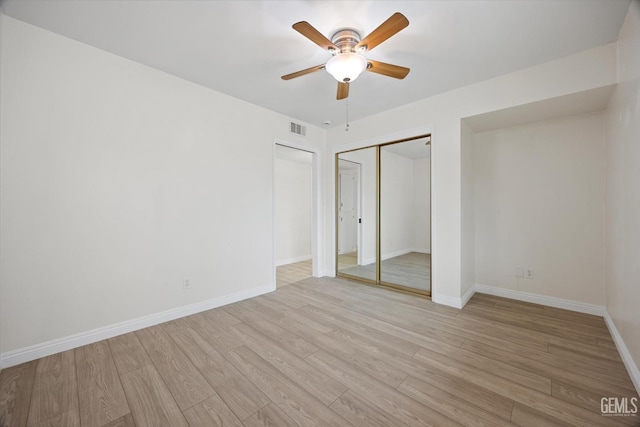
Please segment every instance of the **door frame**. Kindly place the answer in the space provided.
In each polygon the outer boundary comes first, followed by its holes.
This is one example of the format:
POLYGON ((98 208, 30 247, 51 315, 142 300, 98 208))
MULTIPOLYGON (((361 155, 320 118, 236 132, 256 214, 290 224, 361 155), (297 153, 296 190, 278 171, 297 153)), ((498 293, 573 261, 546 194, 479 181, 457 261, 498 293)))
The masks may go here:
POLYGON ((322 277, 323 269, 321 268, 322 258, 321 244, 322 240, 322 229, 320 225, 322 201, 321 198, 321 167, 320 150, 317 148, 278 139, 273 139, 272 150, 272 240, 273 244, 272 253, 272 264, 273 268, 272 273, 273 289, 275 289, 276 283, 276 206, 275 183, 276 159, 276 146, 280 145, 286 147, 307 152, 312 154, 312 203, 311 236, 312 277, 322 277))

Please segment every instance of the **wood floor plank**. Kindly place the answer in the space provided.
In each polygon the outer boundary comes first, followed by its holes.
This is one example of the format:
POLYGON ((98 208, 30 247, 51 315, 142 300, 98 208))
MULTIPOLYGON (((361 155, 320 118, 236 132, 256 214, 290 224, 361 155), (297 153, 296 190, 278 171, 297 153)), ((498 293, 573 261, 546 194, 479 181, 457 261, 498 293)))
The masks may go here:
POLYGON ((189 327, 189 325, 185 318, 179 318, 168 322, 165 322, 159 325, 166 331, 164 332, 166 332, 170 334, 176 331, 189 327))
POLYGON ((613 369, 623 370, 622 360, 617 352, 600 346, 589 346, 579 343, 566 343, 550 342, 548 345, 548 352, 587 364, 594 366, 607 366, 613 369))
MULTIPOLYGON (((201 336, 212 344, 221 351, 229 351, 243 345, 242 341, 228 331, 229 325, 222 325, 210 320, 212 316, 211 314, 205 315, 203 312, 195 315, 189 316, 186 320, 191 328, 195 330, 201 336)), ((225 312, 226 316, 230 316, 229 314, 225 312)))
POLYGON ((463 378, 445 372, 425 369, 425 366, 416 366, 416 369, 411 373, 421 381, 447 393, 456 396, 477 407, 482 408, 495 415, 506 420, 510 420, 513 406, 513 400, 471 382, 463 378))
POLYGON ((0 425, 22 427, 26 426, 29 412, 29 407, 35 378, 37 361, 33 361, 0 370, 0 425))
POLYGON ((261 334, 276 342, 288 351, 297 356, 303 358, 319 349, 318 347, 310 343, 303 338, 286 330, 274 323, 264 319, 255 313, 256 312, 238 305, 227 309, 228 311, 261 334))
POLYGON ((569 319, 572 323, 579 324, 584 324, 602 328, 608 330, 603 318, 599 316, 567 310, 559 308, 510 299, 502 297, 492 296, 480 293, 476 293, 469 302, 474 303, 482 301, 485 306, 488 302, 491 306, 500 310, 515 311, 519 313, 525 313, 546 316, 550 318, 565 319, 569 319))
POLYGON ((605 368, 598 370, 574 363, 569 359, 548 353, 531 350, 523 354, 493 347, 473 340, 467 340, 463 345, 464 349, 529 371, 537 373, 551 379, 559 379, 596 390, 601 389, 611 391, 617 390, 617 394, 622 394, 626 390, 633 391, 634 387, 628 376, 605 368))
POLYGON ((79 417, 78 396, 74 350, 70 350, 39 359, 37 363, 28 421, 28 425, 34 425, 62 417, 70 422, 79 417))
POLYGON ((154 366, 148 365, 137 370, 121 375, 121 380, 135 423, 136 427, 189 427, 185 417, 154 366))
POLYGON ((219 396, 215 395, 183 412, 187 420, 192 427, 202 426, 221 427, 244 427, 241 421, 235 415, 219 396))
POLYGON ((157 370, 162 377, 181 410, 185 410, 198 403, 212 396, 215 392, 193 364, 177 346, 171 337, 158 325, 137 331, 136 334, 147 351, 157 370))
POLYGON ((208 310, 200 313, 200 316, 208 320, 208 322, 220 327, 226 327, 234 325, 240 322, 240 320, 231 315, 220 307, 215 309, 208 310))
POLYGON ((357 367, 334 356, 322 350, 306 358, 313 365, 321 371, 332 376, 337 380, 348 386, 353 391, 381 410, 400 420, 410 426, 459 426, 460 424, 448 418, 436 411, 408 397, 395 389, 360 371, 357 367))
MULTIPOLYGON (((367 343, 363 340, 357 343, 357 347, 365 350, 358 353, 352 358, 344 357, 344 349, 350 347, 352 342, 357 341, 352 339, 346 339, 336 348, 329 345, 323 346, 327 350, 331 350, 334 355, 342 359, 358 366, 358 369, 371 375, 383 382, 385 378, 369 367, 372 362, 385 363, 394 369, 402 371, 405 378, 409 375, 415 376, 421 380, 436 387, 440 387, 444 390, 448 390, 451 394, 465 396, 469 401, 492 410, 494 414, 506 419, 510 417, 513 402, 508 398, 486 389, 474 385, 459 377, 432 369, 428 369, 428 366, 418 363, 412 358, 390 348, 381 348, 377 344, 367 343)), ((478 369, 465 363, 452 359, 455 365, 465 367, 469 369, 478 369)), ((438 354, 440 358, 445 359, 450 357, 438 354)), ((492 376, 491 372, 486 375, 492 376)), ((452 346, 451 350, 456 351, 452 346)))
MULTIPOLYGON (((293 287, 289 287, 282 289, 282 293, 290 295, 292 292, 296 298, 300 298, 299 288, 304 286, 304 297, 303 301, 307 301, 310 299, 316 303, 321 305, 326 303, 336 305, 341 305, 346 304, 344 297, 349 295, 338 293, 331 287, 324 288, 323 285, 329 283, 323 279, 312 278, 300 282, 293 287)), ((341 283, 346 285, 350 282, 341 280, 341 283)))
POLYGON ((558 419, 550 415, 516 402, 514 405, 512 417, 512 422, 521 427, 569 427, 574 425, 558 419))
MULTIPOLYGON (((524 346, 546 351, 549 341, 547 336, 543 334, 508 326, 498 322, 480 319, 473 321, 430 313, 426 310, 409 313, 403 313, 402 306, 397 306, 390 311, 384 308, 395 304, 391 303, 382 304, 381 297, 366 305, 356 295, 343 295, 344 300, 334 305, 342 306, 346 309, 361 313, 366 316, 392 324, 424 335, 431 336, 440 332, 439 340, 448 334, 453 334, 464 337, 488 340, 496 340, 498 336, 502 340, 507 340, 524 346)), ((335 286, 316 286, 309 290, 305 289, 305 293, 313 295, 322 294, 330 294, 342 292, 335 286)), ((329 283, 324 279, 309 279, 304 283, 329 283)), ((321 306, 328 304, 320 296, 313 299, 321 306)), ((288 293, 296 290, 297 286, 285 288, 288 293)), ((364 289, 369 287, 365 285, 360 285, 364 289)))
POLYGON ((355 426, 364 427, 386 427, 390 426, 399 427, 407 426, 408 425, 378 409, 351 390, 348 390, 332 403, 330 408, 347 420, 355 426))
POLYGON ((387 333, 374 328, 368 325, 352 321, 351 319, 336 315, 311 305, 307 305, 299 310, 316 319, 320 319, 330 325, 333 330, 328 333, 337 333, 338 331, 349 332, 358 336, 367 337, 383 345, 391 346, 396 350, 404 353, 408 355, 412 355, 422 347, 397 335, 387 333))
POLYGON ((364 349, 349 340, 347 333, 339 331, 332 331, 332 333, 318 336, 317 343, 320 347, 347 362, 357 365, 360 370, 376 378, 380 381, 394 388, 398 387, 406 377, 408 375, 407 370, 398 365, 394 359, 379 351, 372 345, 364 349), (367 351, 373 349, 373 351, 367 351))
POLYGON ((307 302, 302 301, 294 296, 292 296, 284 291, 283 294, 275 296, 268 294, 263 295, 257 300, 266 300, 268 301, 273 300, 279 303, 287 305, 293 308, 299 308, 304 306, 307 302))
POLYGON ((331 378, 318 372, 309 365, 302 359, 282 348, 246 324, 238 324, 230 328, 234 331, 242 338, 246 346, 251 349, 294 382, 314 396, 319 400, 328 405, 344 392, 347 391, 345 387, 331 378))
MULTIPOLYGON (((601 399, 607 397, 631 398, 633 397, 638 398, 637 394, 633 393, 615 394, 605 394, 601 392, 596 392, 577 387, 561 381, 552 381, 552 396, 580 407, 597 414, 601 414, 601 399)), ((617 417, 616 420, 622 424, 636 426, 640 425, 640 419, 637 417, 617 417)))
POLYGON ((291 322, 298 322, 320 333, 326 333, 332 330, 332 329, 322 322, 316 322, 304 315, 301 315, 299 309, 305 307, 307 303, 298 309, 292 308, 276 300, 270 299, 255 299, 256 310, 261 310, 265 308, 272 310, 283 315, 280 320, 291 322))
POLYGON ((589 413, 574 405, 522 385, 480 370, 475 369, 468 365, 460 363, 453 363, 449 357, 422 348, 414 357, 416 361, 431 365, 435 369, 444 371, 462 377, 475 384, 488 389, 496 393, 512 399, 524 405, 574 425, 615 425, 616 423, 602 417, 589 413))
POLYGON ((268 398, 220 354, 216 349, 193 330, 189 328, 173 333, 172 337, 177 344, 188 357, 199 371, 240 420, 245 420, 270 402, 268 398))
POLYGON ((308 278, 312 276, 312 259, 280 266, 276 267, 276 284, 277 288, 308 278))
POLYGON ((245 427, 297 427, 298 425, 289 417, 274 403, 270 403, 270 404, 261 409, 255 414, 246 420, 244 422, 245 427))
POLYGON ((477 427, 484 426, 489 427, 512 426, 513 424, 474 405, 469 403, 455 395, 446 392, 418 379, 408 376, 405 380, 398 388, 399 391, 435 409, 439 412, 451 419, 456 421, 465 426, 473 426, 477 427))
POLYGON ((142 346, 136 334, 132 332, 115 337, 107 340, 116 367, 121 375, 128 372, 139 369, 152 363, 146 351, 142 346))
MULTIPOLYGON (((430 348, 453 359, 465 363, 519 383, 548 394, 551 394, 551 383, 550 379, 538 375, 490 358, 479 355, 447 344, 434 341, 430 348)), ((411 373, 408 357, 403 357, 391 343, 388 348, 384 348, 384 340, 378 340, 372 339, 375 333, 364 335, 341 331, 336 331, 331 334, 341 341, 343 346, 331 350, 335 352, 343 351, 354 343, 359 348, 364 349, 364 352, 359 352, 355 357, 360 364, 372 357, 378 357, 383 360, 379 363, 385 363, 384 357, 385 353, 394 356, 386 362, 389 366, 395 366, 402 369, 398 363, 399 360, 406 360, 404 371, 405 375, 411 373)), ((391 385, 397 387, 400 383, 391 385)))
POLYGON ((75 349, 76 366, 78 382, 80 416, 81 424, 89 426, 101 426, 117 419, 130 412, 117 371, 106 341, 101 341, 75 349))
POLYGON ((431 350, 446 356, 451 360, 455 360, 484 371, 489 372, 497 377, 501 377, 549 395, 551 394, 551 379, 537 373, 528 371, 493 358, 481 355, 462 349, 442 345, 442 346, 433 347, 431 350))
POLYGON ((448 332, 440 329, 432 328, 427 331, 423 330, 419 333, 413 331, 395 324, 389 323, 341 306, 328 304, 318 304, 310 301, 309 306, 302 309, 314 310, 323 315, 327 313, 338 316, 351 322, 369 326, 387 334, 392 335, 420 346, 431 346, 433 343, 433 339, 453 345, 460 346, 466 337, 459 336, 449 331, 448 332))
POLYGON ((129 413, 101 427, 136 427, 133 417, 130 412, 129 413))
POLYGON ((609 331, 601 327, 597 327, 581 324, 576 325, 575 323, 564 319, 550 319, 545 316, 541 316, 504 310, 500 311, 485 306, 470 304, 463 313, 467 315, 480 316, 514 325, 520 326, 569 339, 577 340, 581 342, 586 342, 596 345, 598 339, 610 339, 609 331))
POLYGON ((277 370, 249 348, 242 346, 226 354, 230 361, 246 376, 286 414, 301 426, 334 426, 350 425, 347 422, 310 394, 292 381, 280 374, 277 370))
POLYGON ((59 426, 70 427, 78 427, 82 426, 80 421, 78 411, 66 411, 44 421, 39 422, 34 424, 29 424, 30 427, 55 427, 59 426))

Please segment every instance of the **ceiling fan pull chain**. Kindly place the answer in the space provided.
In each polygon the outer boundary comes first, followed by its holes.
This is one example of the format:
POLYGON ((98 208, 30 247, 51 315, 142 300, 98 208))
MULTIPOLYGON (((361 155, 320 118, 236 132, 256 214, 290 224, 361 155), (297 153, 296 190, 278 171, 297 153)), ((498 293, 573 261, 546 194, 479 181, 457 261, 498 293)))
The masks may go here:
POLYGON ((348 132, 349 130, 349 105, 348 100, 345 101, 346 109, 346 123, 345 132, 348 132))

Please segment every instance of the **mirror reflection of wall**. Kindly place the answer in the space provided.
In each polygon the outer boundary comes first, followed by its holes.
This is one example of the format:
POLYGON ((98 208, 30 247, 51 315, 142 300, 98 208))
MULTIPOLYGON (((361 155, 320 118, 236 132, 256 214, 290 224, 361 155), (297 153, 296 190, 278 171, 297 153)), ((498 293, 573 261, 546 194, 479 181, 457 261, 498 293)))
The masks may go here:
POLYGON ((343 274, 376 282, 376 147, 372 147, 338 154, 337 193, 337 271, 343 274))
POLYGON ((380 273, 380 281, 386 284, 397 285, 430 292, 430 270, 431 266, 430 227, 430 145, 426 145, 426 139, 418 139, 410 141, 382 146, 380 154, 380 256, 381 260, 380 273))

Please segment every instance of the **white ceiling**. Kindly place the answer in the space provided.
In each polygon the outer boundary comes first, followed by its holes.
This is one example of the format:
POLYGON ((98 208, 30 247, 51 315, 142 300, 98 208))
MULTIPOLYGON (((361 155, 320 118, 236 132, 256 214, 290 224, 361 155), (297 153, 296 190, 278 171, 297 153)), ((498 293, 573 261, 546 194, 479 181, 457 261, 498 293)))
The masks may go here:
POLYGON ((300 120, 320 126, 327 119, 336 127, 345 123, 345 101, 336 101, 336 83, 328 73, 321 71, 289 81, 282 81, 279 76, 327 62, 330 55, 292 29, 292 23, 305 20, 329 38, 338 29, 351 26, 365 36, 397 10, 410 20, 410 26, 367 54, 368 58, 409 67, 412 72, 402 81, 367 72, 352 84, 348 101, 351 121, 446 91, 614 41, 618 37, 630 0, 375 1, 263 0, 248 1, 40 0, 5 0, 1 4, 5 14, 85 43, 300 120))

